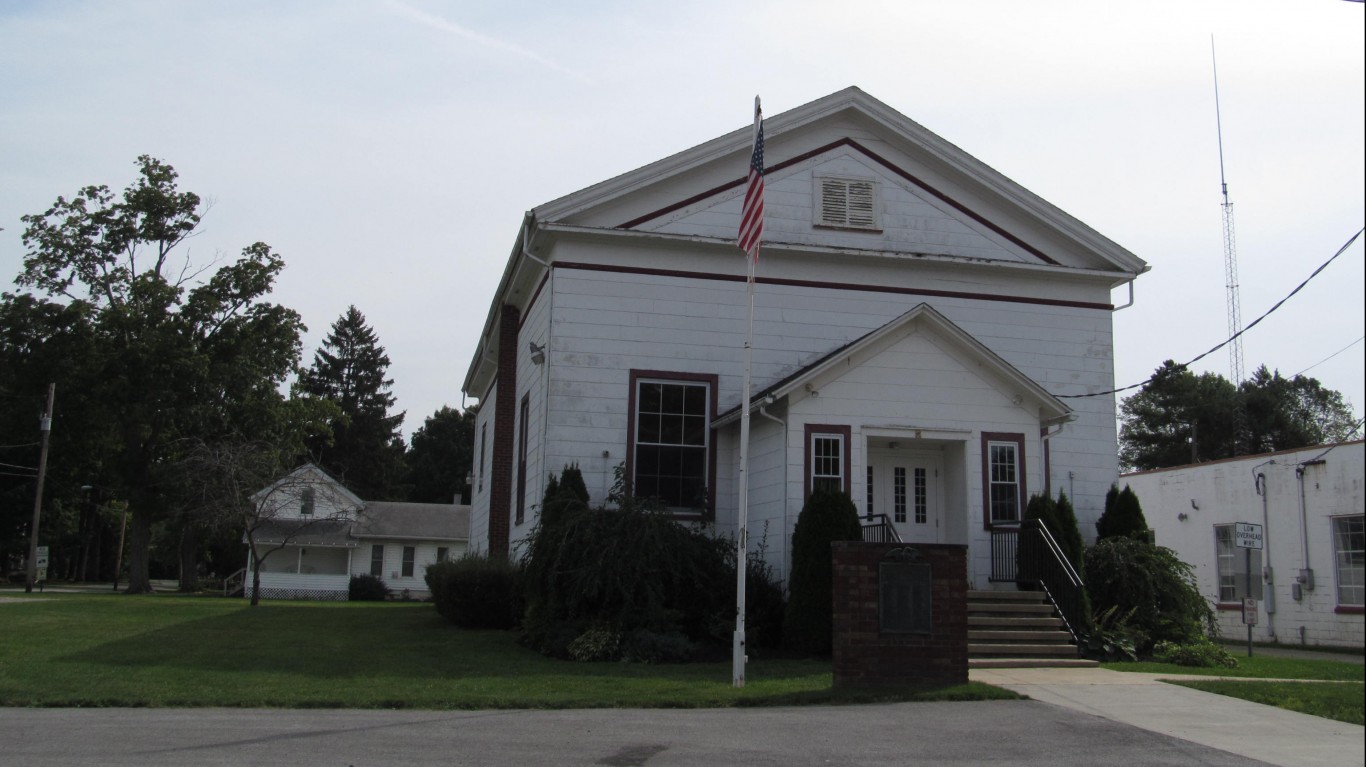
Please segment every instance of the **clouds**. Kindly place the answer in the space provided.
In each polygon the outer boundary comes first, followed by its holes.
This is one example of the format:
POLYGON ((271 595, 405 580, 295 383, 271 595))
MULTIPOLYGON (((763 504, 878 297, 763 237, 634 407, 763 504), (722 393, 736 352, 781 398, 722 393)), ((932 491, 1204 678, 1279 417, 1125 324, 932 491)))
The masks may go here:
MULTIPOLYGON (((175 165, 186 188, 217 201, 193 245, 197 254, 234 253, 257 239, 270 243, 288 262, 276 298, 304 313, 311 347, 350 303, 364 311, 394 360, 391 372, 409 432, 441 404, 460 404, 460 382, 524 210, 746 125, 755 92, 770 116, 854 83, 1148 260, 1155 268, 1138 281, 1136 306, 1116 313, 1118 384, 1138 381, 1168 357, 1186 360, 1225 335, 1219 194, 1208 37, 1217 37, 1229 183, 1236 210, 1244 318, 1255 318, 1328 257, 1363 220, 1363 8, 1351 2, 1163 2, 1129 6, 1078 2, 700 2, 684 5, 617 2, 480 4, 429 0, 356 0, 329 4, 261 2, 90 2, 6 4, 0 9, 0 271, 10 280, 22 261, 19 218, 88 183, 127 184, 137 155, 148 152, 175 165)), ((1363 335, 1361 244, 1245 340, 1247 367, 1264 362, 1292 374, 1363 335)), ((1363 355, 1360 343, 1312 372, 1363 407, 1363 355)), ((1227 361, 1214 354, 1204 369, 1227 372, 1227 361)))

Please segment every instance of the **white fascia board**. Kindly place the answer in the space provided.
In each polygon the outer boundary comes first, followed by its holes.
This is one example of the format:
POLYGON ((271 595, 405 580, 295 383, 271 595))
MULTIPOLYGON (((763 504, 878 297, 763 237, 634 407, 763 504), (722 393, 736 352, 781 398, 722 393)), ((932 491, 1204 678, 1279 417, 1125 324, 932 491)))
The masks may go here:
POLYGON ((508 291, 521 256, 521 250, 529 232, 534 232, 535 222, 534 212, 529 211, 524 214, 524 218, 506 263, 504 271, 494 295, 472 359, 462 386, 462 393, 479 398, 483 392, 470 391, 479 372, 486 364, 496 368, 496 361, 487 358, 487 354, 494 343, 493 331, 498 320, 499 310, 504 302, 503 297, 508 291))
MULTIPOLYGON (((764 241, 762 246, 765 253, 776 251, 796 255, 832 255, 934 262, 958 266, 981 267, 1047 274, 1052 277, 1092 277, 1109 280, 1112 288, 1133 279, 1135 275, 1130 272, 1080 268, 1054 264, 985 259, 899 251, 784 243, 775 241, 764 241)), ((734 239, 647 231, 560 224, 540 224, 539 231, 560 235, 607 239, 653 240, 700 245, 717 249, 728 248, 739 252, 734 239)))

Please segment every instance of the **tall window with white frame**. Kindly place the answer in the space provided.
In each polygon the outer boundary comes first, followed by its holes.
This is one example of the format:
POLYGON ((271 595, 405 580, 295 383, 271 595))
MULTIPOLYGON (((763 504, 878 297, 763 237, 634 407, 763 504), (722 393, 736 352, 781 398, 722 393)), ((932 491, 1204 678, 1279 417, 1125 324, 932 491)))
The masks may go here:
POLYGON ((708 504, 708 476, 710 440, 711 387, 705 382, 642 379, 637 379, 633 466, 634 492, 638 497, 658 499, 665 507, 679 511, 703 510, 708 504))
POLYGON ((1020 520, 1020 479, 1019 446, 1016 442, 988 441, 987 449, 990 519, 990 523, 1014 522, 1020 520))
POLYGON ((1214 525, 1215 540, 1217 595, 1219 603, 1234 603, 1238 601, 1237 586, 1237 549, 1234 538, 1234 524, 1214 525))
POLYGON ((844 444, 843 435, 815 433, 811 435, 811 491, 825 490, 832 492, 841 492, 845 489, 844 472, 844 444))
POLYGON ((370 575, 377 577, 383 577, 384 568, 384 546, 381 544, 373 544, 371 549, 370 575))
POLYGON ((1337 604, 1342 607, 1360 608, 1366 605, 1366 527, 1364 523, 1366 516, 1357 515, 1332 518, 1334 545, 1335 567, 1337 579, 1337 604))
POLYGON ((415 569, 415 558, 416 546, 403 546, 401 565, 401 577, 408 578, 414 577, 415 569))

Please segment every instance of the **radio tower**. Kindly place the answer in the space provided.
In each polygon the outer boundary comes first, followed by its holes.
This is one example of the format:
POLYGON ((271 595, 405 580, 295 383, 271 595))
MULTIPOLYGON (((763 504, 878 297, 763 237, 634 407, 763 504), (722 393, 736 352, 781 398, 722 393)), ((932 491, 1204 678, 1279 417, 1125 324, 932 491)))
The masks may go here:
POLYGON ((1237 387, 1243 380, 1243 347, 1241 337, 1237 335, 1241 329, 1239 286, 1233 210, 1229 197, 1224 167, 1221 118, 1219 104, 1217 73, 1217 61, 1214 48, 1214 39, 1212 34, 1211 43, 1216 109, 1216 122, 1218 138, 1223 216, 1223 234, 1228 330, 1231 341, 1229 345, 1230 380, 1237 387))

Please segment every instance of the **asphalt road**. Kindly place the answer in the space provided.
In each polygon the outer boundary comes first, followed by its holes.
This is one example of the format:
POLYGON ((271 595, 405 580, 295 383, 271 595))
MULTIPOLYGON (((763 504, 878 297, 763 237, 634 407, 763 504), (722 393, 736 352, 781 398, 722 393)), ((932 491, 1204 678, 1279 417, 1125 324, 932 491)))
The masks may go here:
POLYGON ((273 765, 347 767, 470 765, 533 767, 539 765, 607 765, 611 767, 650 767, 738 765, 1097 765, 1261 765, 1258 761, 1038 701, 995 701, 967 703, 911 703, 859 706, 693 710, 423 711, 175 709, 0 709, 0 763, 3 767, 215 765, 273 765))

